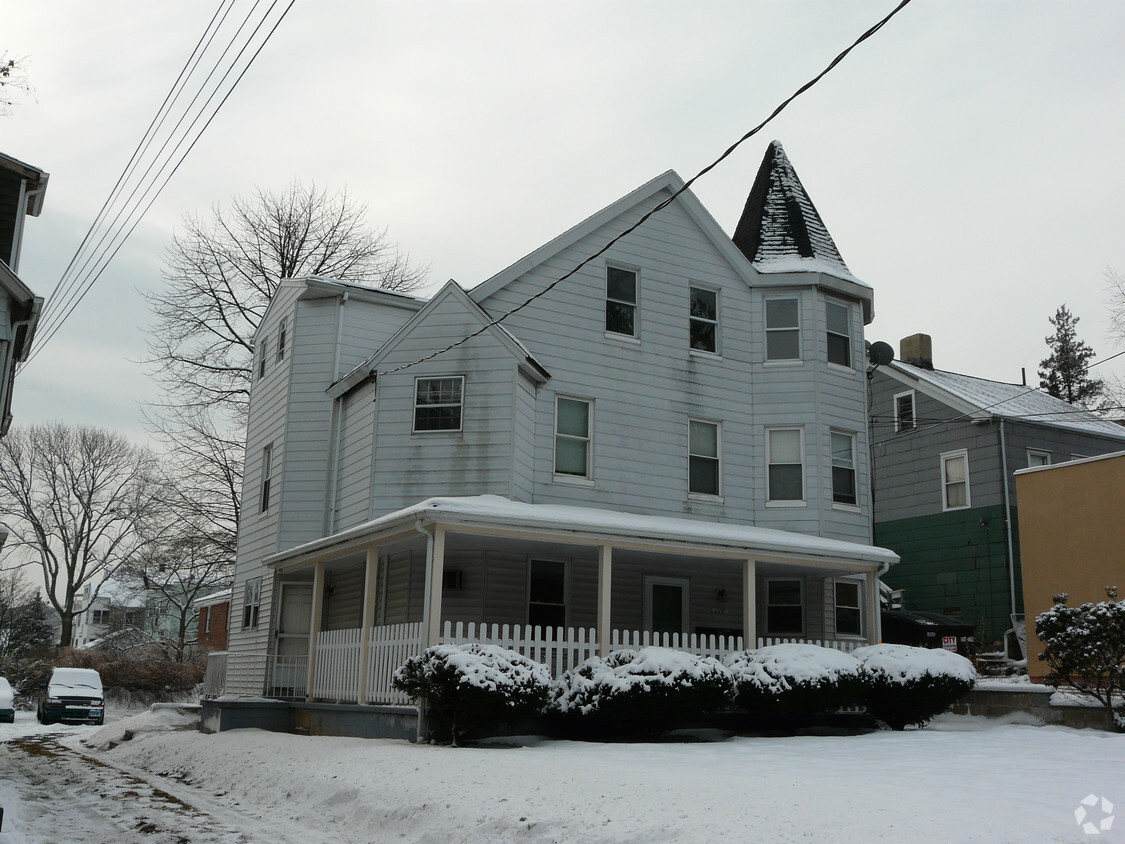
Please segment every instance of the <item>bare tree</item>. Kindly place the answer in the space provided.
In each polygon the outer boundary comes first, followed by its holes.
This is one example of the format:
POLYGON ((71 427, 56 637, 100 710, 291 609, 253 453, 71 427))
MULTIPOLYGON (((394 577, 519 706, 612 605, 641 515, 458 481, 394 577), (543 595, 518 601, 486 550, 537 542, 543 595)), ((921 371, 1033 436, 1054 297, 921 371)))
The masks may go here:
POLYGON ((21 656, 49 644, 54 635, 47 616, 47 609, 39 595, 39 590, 29 581, 21 570, 0 571, 0 663, 7 659, 21 656))
POLYGON ((248 198, 233 198, 228 209, 216 205, 207 219, 187 216, 165 255, 164 288, 146 296, 155 318, 149 341, 149 362, 164 390, 164 398, 149 410, 150 427, 163 438, 173 458, 190 470, 184 477, 197 486, 192 497, 212 524, 208 529, 219 543, 233 548, 238 512, 254 334, 281 280, 315 275, 401 291, 413 290, 424 281, 426 269, 414 268, 381 231, 368 228, 365 205, 355 203, 345 191, 335 194, 295 181, 280 193, 258 190, 248 198))
POLYGON ((156 458, 149 451, 135 446, 118 434, 90 427, 73 428, 56 423, 16 429, 0 442, 0 504, 13 519, 7 547, 42 569, 47 599, 62 620, 61 646, 70 643, 74 618, 81 610, 75 606, 83 587, 91 582, 98 586, 132 556, 140 553, 155 534, 154 526, 162 524, 164 501, 156 458))
POLYGON ((12 98, 16 93, 31 94, 33 90, 28 79, 27 72, 28 60, 24 57, 13 57, 6 51, 0 51, 0 116, 7 116, 11 114, 11 107, 16 104, 16 100, 12 98))

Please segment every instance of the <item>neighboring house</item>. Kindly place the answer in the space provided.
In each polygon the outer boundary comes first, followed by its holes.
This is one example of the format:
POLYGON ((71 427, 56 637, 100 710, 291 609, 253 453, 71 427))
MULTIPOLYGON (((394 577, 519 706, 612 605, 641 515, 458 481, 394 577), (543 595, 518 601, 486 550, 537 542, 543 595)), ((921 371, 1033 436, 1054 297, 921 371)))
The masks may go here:
POLYGON ((1125 532, 1122 528, 1122 515, 1125 511, 1125 450, 1110 454, 1024 469, 1015 473, 1021 529, 1020 542, 1023 579, 1023 597, 1027 620, 1028 673, 1033 680, 1041 683, 1049 670, 1039 657, 1044 648, 1035 634, 1035 617, 1052 606, 1055 594, 1068 593, 1068 606, 1107 600, 1106 586, 1116 586, 1125 593, 1125 532))
POLYGON ((469 291, 450 281, 428 300, 319 278, 283 280, 257 331, 225 692, 378 703, 403 700, 389 688, 389 675, 408 655, 438 641, 500 640, 561 668, 621 643, 652 640, 715 654, 768 636, 833 641, 846 648, 879 638, 878 575, 897 560, 893 553, 871 545, 864 327, 872 318, 873 290, 850 273, 779 143, 767 152, 732 240, 671 170, 648 182, 469 291), (645 214, 653 217, 597 254, 645 214), (467 624, 501 625, 493 636, 467 624))
POLYGON ((875 543, 898 552, 902 560, 886 578, 888 585, 904 591, 904 608, 955 616, 979 626, 985 645, 999 639, 1012 624, 1011 614, 1023 612, 1019 557, 1020 539, 1016 516, 1017 492, 1011 476, 1016 470, 1120 450, 1125 444, 1125 428, 1027 386, 1003 383, 934 369, 929 335, 914 335, 901 341, 900 359, 877 369, 870 384, 874 482, 875 543))
POLYGON ((195 600, 193 606, 197 613, 197 630, 196 643, 199 651, 226 651, 228 642, 229 611, 231 598, 231 589, 226 589, 195 600))
POLYGON ((0 153, 0 436, 6 435, 12 420, 11 406, 16 364, 27 359, 43 303, 18 276, 25 217, 39 215, 42 209, 49 175, 32 166, 0 153))
POLYGON ((112 634, 117 634, 123 631, 145 631, 147 599, 144 594, 113 581, 108 581, 97 587, 97 596, 94 598, 95 586, 91 583, 86 583, 78 600, 80 611, 73 619, 72 647, 83 648, 96 644, 112 634))

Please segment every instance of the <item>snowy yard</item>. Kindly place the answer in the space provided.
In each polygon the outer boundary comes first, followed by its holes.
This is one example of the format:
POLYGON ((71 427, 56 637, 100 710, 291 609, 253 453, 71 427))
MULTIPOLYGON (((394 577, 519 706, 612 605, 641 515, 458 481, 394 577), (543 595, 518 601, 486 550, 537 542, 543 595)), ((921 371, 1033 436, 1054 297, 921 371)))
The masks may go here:
MULTIPOLYGON (((244 729, 210 736, 191 732, 143 734, 108 751, 94 751, 78 743, 99 733, 89 728, 64 728, 61 743, 148 779, 241 835, 214 837, 215 830, 187 829, 183 840, 284 841, 566 842, 869 841, 955 842, 1125 841, 1125 824, 1096 836, 1083 833, 1074 812, 1089 793, 1109 799, 1125 813, 1125 735, 946 715, 925 730, 828 737, 734 738, 715 742, 610 744, 546 741, 515 748, 449 748, 380 740, 300 737, 244 729)), ((40 840, 20 837, 16 786, 0 777, 0 803, 15 807, 8 824, 17 842, 40 840)), ((0 727, 0 738, 48 730, 22 718, 14 727, 0 727)), ((1101 821, 1101 803, 1087 809, 1087 820, 1101 821)), ((62 822, 70 808, 63 802, 54 808, 62 822)))

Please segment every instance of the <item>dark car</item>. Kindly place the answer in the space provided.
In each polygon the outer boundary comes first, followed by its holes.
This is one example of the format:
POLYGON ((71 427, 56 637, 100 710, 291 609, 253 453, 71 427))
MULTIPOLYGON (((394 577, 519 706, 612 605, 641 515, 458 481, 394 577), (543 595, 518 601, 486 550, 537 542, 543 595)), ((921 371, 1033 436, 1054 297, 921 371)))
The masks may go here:
POLYGON ((77 668, 54 668, 47 684, 40 687, 37 710, 37 717, 41 724, 49 724, 61 721, 85 722, 99 725, 104 723, 104 698, 101 678, 96 670, 77 668))

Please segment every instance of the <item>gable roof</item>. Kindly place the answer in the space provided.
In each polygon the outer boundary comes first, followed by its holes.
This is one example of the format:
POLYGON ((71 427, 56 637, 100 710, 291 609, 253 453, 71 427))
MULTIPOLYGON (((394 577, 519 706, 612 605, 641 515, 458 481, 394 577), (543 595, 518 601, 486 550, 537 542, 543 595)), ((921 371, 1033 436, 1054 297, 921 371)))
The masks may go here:
POLYGON ((734 243, 760 272, 820 271, 850 281, 858 281, 851 273, 779 141, 775 140, 768 147, 732 239, 734 243))
POLYGON ((1065 429, 1082 433, 1104 436, 1125 441, 1125 428, 1084 409, 1055 398, 1037 389, 945 371, 925 369, 896 360, 878 370, 976 419, 998 418, 1065 429))
MULTIPOLYGON (((475 302, 483 302, 494 293, 549 259, 633 208, 649 200, 662 191, 674 193, 684 187, 684 182, 675 171, 669 170, 603 208, 467 292, 475 302)), ((756 282, 754 271, 720 226, 690 190, 685 190, 675 201, 699 227, 703 233, 738 274, 750 285, 756 282)))

